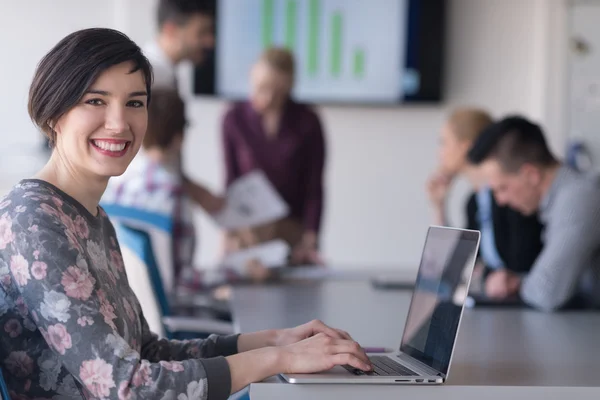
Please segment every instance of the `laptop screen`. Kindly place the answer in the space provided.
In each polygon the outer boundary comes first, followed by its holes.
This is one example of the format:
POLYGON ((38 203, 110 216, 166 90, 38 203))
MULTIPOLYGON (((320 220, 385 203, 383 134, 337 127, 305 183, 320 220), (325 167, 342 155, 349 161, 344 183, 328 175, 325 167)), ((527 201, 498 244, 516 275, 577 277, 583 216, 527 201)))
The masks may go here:
POLYGON ((430 227, 428 231, 417 278, 405 327, 400 350, 442 373, 447 375, 466 295, 465 283, 470 279, 474 266, 479 244, 479 232, 437 227, 430 227))

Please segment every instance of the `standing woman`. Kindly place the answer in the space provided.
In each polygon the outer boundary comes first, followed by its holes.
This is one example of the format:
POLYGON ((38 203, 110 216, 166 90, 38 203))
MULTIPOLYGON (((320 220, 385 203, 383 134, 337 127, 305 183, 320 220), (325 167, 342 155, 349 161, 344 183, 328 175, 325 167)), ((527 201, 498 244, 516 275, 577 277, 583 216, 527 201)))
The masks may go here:
POLYGON ((98 204, 110 177, 123 174, 140 147, 146 131, 148 103, 151 99, 151 67, 138 46, 120 32, 100 28, 78 31, 61 40, 38 64, 29 95, 29 115, 50 140, 53 148, 49 162, 34 178, 20 181, 0 203, 0 361, 12 398, 127 399, 224 399, 250 383, 281 372, 313 372, 328 369, 338 364, 350 364, 367 371, 371 367, 366 355, 346 333, 332 329, 317 321, 295 328, 221 337, 214 335, 205 340, 177 341, 159 340, 149 329, 139 304, 128 284, 119 247, 113 226, 98 204))
POLYGON ((321 262, 318 252, 323 202, 323 175, 325 160, 325 144, 321 123, 317 114, 308 106, 295 102, 291 97, 294 80, 295 62, 292 54, 287 50, 279 48, 269 48, 260 57, 251 72, 251 95, 248 101, 235 104, 225 115, 222 132, 227 186, 243 175, 254 170, 262 170, 278 192, 290 207, 290 216, 274 223, 240 231, 228 232, 226 249, 237 249, 274 239, 283 239, 292 247, 291 262, 298 264, 317 264, 321 262))

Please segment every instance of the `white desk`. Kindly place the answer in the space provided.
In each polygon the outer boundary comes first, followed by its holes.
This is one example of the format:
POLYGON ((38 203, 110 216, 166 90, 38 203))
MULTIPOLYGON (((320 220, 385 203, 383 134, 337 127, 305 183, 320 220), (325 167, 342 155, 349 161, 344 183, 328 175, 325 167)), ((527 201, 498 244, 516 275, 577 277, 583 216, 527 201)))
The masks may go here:
MULTIPOLYGON (((513 400, 517 398, 540 399, 600 399, 600 313, 578 312, 547 314, 529 310, 466 309, 448 382, 441 386, 335 385, 290 385, 275 377, 261 383, 251 385, 251 400, 274 399, 381 399, 416 398, 431 399, 441 395, 444 400, 458 399, 463 400, 480 396, 491 399, 513 400)), ((363 346, 384 346, 398 348, 411 295, 411 291, 383 291, 374 289, 367 281, 325 281, 262 287, 235 287, 232 303, 235 328, 242 333, 263 329, 291 327, 315 318, 347 331, 363 346)))

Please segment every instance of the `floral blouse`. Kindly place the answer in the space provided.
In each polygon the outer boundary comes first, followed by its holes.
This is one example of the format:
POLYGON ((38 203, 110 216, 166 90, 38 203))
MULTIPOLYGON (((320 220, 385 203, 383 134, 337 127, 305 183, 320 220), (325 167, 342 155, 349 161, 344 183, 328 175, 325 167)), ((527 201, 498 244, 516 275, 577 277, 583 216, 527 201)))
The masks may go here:
POLYGON ((13 399, 162 399, 166 400, 227 399, 231 389, 231 376, 225 356, 237 353, 237 336, 212 336, 205 340, 177 341, 161 340, 150 331, 136 297, 129 286, 115 232, 104 211, 100 207, 95 217, 78 202, 57 188, 42 180, 23 180, 0 203, 0 365, 13 399))

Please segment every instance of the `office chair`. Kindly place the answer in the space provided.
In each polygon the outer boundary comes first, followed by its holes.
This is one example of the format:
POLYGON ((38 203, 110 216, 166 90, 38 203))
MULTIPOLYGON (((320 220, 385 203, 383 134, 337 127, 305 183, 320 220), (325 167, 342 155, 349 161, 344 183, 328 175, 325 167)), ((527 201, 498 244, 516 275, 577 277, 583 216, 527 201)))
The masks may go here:
POLYGON ((116 227, 124 258, 125 265, 132 288, 138 297, 151 329, 156 330, 169 339, 184 339, 206 337, 211 333, 230 334, 234 332, 232 324, 212 317, 211 310, 198 307, 189 307, 184 314, 175 311, 169 302, 163 286, 162 279, 155 258, 149 233, 119 222, 116 227))
POLYGON ((5 400, 10 400, 9 391, 6 383, 4 379, 2 374, 2 370, 0 368, 0 394, 2 399, 5 400))

